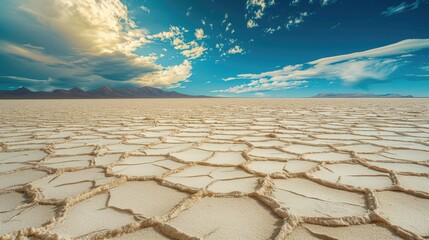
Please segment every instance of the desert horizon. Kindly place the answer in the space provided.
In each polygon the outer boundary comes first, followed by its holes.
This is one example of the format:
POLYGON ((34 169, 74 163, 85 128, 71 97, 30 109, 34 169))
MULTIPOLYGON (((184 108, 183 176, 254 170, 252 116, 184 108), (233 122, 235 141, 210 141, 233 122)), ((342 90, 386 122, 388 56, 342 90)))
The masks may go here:
MULTIPOLYGON (((74 87, 69 89, 59 89, 40 91, 33 91, 27 88, 22 87, 12 90, 0 90, 0 99, 132 99, 153 98, 155 99, 196 98, 253 98, 251 97, 214 96, 194 95, 189 95, 174 91, 168 91, 153 87, 148 86, 111 88, 103 85, 95 89, 84 90, 78 87, 74 87)), ((381 94, 363 93, 320 93, 313 96, 291 97, 286 96, 276 97, 264 96, 264 98, 414 98, 414 95, 404 95, 392 93, 381 94)), ((421 96, 420 98, 426 98, 428 97, 421 96)))
POLYGON ((250 239, 315 239, 324 238, 347 239, 422 239, 428 235, 429 197, 428 179, 429 173, 429 115, 427 99, 220 99, 26 100, 0 100, 1 115, 0 120, 0 194, 2 227, 0 233, 2 239, 21 238, 50 239, 250 239))

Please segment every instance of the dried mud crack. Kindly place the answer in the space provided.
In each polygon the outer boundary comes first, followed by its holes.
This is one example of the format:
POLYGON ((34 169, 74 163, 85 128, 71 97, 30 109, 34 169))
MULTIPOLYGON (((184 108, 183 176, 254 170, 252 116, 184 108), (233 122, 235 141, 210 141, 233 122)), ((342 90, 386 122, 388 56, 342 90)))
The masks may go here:
POLYGON ((297 100, 187 99, 156 100, 118 100, 0 101, 0 239, 428 239, 429 233, 429 101, 425 99, 301 99, 297 100))

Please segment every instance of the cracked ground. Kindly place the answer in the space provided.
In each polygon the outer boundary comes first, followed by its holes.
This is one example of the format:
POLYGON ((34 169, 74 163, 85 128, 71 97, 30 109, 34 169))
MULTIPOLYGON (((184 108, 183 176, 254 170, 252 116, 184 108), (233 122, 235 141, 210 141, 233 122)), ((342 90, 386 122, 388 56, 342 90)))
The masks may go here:
POLYGON ((424 99, 188 99, 148 100, 47 100, 0 101, 0 239, 429 239, 429 101, 424 99))

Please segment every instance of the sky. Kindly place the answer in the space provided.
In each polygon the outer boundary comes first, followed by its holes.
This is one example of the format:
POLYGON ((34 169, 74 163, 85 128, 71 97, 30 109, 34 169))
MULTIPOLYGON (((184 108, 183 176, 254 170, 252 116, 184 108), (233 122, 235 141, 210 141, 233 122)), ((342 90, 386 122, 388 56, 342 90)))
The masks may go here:
POLYGON ((68 89, 76 87, 92 89, 102 86, 119 87, 151 86, 187 94, 233 97, 308 97, 323 93, 361 93, 382 94, 393 93, 423 97, 429 97, 429 0, 204 0, 2 0, 0 6, 0 89, 8 90, 24 87, 34 90, 68 89))

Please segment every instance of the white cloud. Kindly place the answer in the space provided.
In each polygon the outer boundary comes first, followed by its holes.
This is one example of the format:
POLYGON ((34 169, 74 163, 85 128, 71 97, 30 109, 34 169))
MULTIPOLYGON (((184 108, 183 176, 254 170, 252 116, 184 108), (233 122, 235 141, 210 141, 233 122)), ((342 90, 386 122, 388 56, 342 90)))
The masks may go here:
POLYGON ((260 19, 264 16, 264 12, 266 8, 267 7, 275 4, 274 0, 267 1, 263 0, 247 0, 246 3, 246 8, 249 12, 245 15, 250 18, 247 22, 247 27, 249 28, 253 28, 258 26, 258 25, 255 20, 260 19))
POLYGON ((398 55, 412 52, 416 51, 420 49, 429 48, 429 39, 407 39, 409 40, 404 40, 396 43, 385 46, 364 51, 348 54, 341 55, 319 59, 314 61, 310 62, 310 64, 324 64, 324 65, 342 61, 365 57, 368 58, 381 57, 385 57, 394 55, 398 55))
POLYGON ((229 41, 230 44, 233 44, 239 40, 237 39, 230 38, 229 41))
POLYGON ((221 80, 228 81, 235 80, 238 78, 232 77, 227 77, 229 78, 224 78, 221 80))
POLYGON ((407 74, 407 76, 412 77, 423 78, 427 80, 428 78, 429 80, 429 74, 407 74))
POLYGON ((178 50, 182 50, 189 49, 190 47, 189 45, 185 43, 182 39, 178 38, 174 38, 176 39, 173 39, 172 43, 175 49, 178 50))
POLYGON ((289 21, 285 24, 286 29, 289 29, 293 27, 296 27, 303 22, 304 22, 304 17, 306 17, 310 15, 308 12, 302 12, 296 17, 289 17, 289 21))
POLYGON ((340 79, 347 83, 356 83, 366 79, 379 80, 384 80, 397 69, 398 65, 397 60, 393 59, 386 59, 368 60, 352 60, 345 62, 332 65, 317 65, 314 69, 315 77, 330 79, 340 79))
POLYGON ((204 30, 200 28, 199 28, 195 30, 195 34, 194 34, 197 39, 200 40, 207 37, 207 36, 204 35, 204 30))
POLYGON ((332 30, 333 30, 339 27, 340 27, 341 23, 339 21, 338 23, 334 25, 329 29, 332 30))
POLYGON ((44 47, 36 46, 35 46, 31 44, 23 44, 23 46, 29 48, 39 50, 45 50, 45 48, 44 47))
POLYGON ((135 53, 135 49, 151 43, 153 39, 167 40, 182 35, 182 30, 176 27, 170 27, 170 31, 148 36, 147 30, 137 27, 136 23, 129 17, 127 7, 119 0, 100 1, 86 0, 40 0, 36 1, 26 0, 19 2, 20 9, 34 18, 33 22, 34 26, 47 28, 62 38, 51 38, 56 39, 64 39, 64 44, 70 48, 70 56, 59 56, 53 57, 46 54, 43 48, 48 46, 44 46, 38 49, 27 46, 19 46, 15 44, 7 44, 1 47, 1 51, 7 51, 12 54, 48 65, 60 65, 65 63, 71 65, 68 69, 57 67, 56 75, 61 78, 68 79, 98 79, 103 82, 116 82, 120 81, 159 86, 165 86, 187 80, 190 75, 191 67, 190 63, 186 61, 182 64, 174 66, 165 66, 155 63, 158 57, 153 55, 144 56, 135 53))
POLYGON ((232 23, 228 23, 225 29, 225 31, 229 31, 229 30, 232 25, 232 23))
POLYGON ((238 54, 243 52, 243 50, 240 46, 236 45, 234 47, 229 49, 228 52, 230 54, 238 54))
POLYGON ((400 57, 405 54, 429 48, 429 39, 410 39, 389 45, 364 51, 324 58, 309 62, 305 64, 288 65, 281 69, 257 74, 241 74, 236 77, 232 77, 223 79, 225 81, 240 79, 247 79, 252 81, 248 84, 244 84, 223 90, 217 90, 217 92, 226 92, 235 93, 252 92, 264 90, 271 90, 286 89, 302 85, 308 81, 313 79, 340 80, 347 84, 355 84, 365 80, 373 80, 382 81, 387 79, 399 68, 406 64, 410 64, 409 57, 400 57), (291 85, 290 82, 298 82, 291 85))
MULTIPOLYGON (((194 59, 198 58, 203 55, 203 53, 208 49, 204 45, 204 43, 199 44, 195 41, 185 42, 183 32, 188 31, 183 28, 181 29, 176 26, 170 26, 169 31, 161 32, 157 34, 152 35, 148 38, 153 39, 159 39, 163 41, 166 40, 171 40, 171 45, 175 48, 173 49, 179 50, 182 55, 189 59, 194 59)), ((195 32, 194 34, 197 40, 201 40, 207 37, 204 33, 203 29, 199 28, 195 32)))
POLYGON ((150 9, 143 5, 141 5, 140 8, 142 10, 145 12, 150 13, 150 9))
POLYGON ((172 86, 177 87, 179 82, 187 82, 189 77, 192 75, 191 71, 192 67, 189 61, 185 60, 182 64, 173 66, 166 67, 161 71, 154 72, 149 74, 145 74, 140 76, 133 80, 135 82, 139 83, 139 84, 155 86, 164 87, 172 86))
POLYGON ((308 66, 300 64, 299 65, 287 66, 283 69, 259 74, 244 74, 238 75, 239 78, 250 79, 267 78, 271 81, 307 80, 308 79, 327 79, 331 80, 335 79, 339 79, 346 83, 353 84, 366 79, 379 80, 384 80, 397 69, 398 65, 397 60, 391 59, 367 59, 361 60, 351 59, 353 60, 345 61, 340 63, 324 65, 325 64, 317 64, 308 66))
POLYGON ((264 79, 260 79, 262 80, 255 80, 248 84, 244 84, 226 89, 222 90, 215 90, 211 92, 226 93, 233 93, 238 94, 242 93, 255 92, 264 91, 279 90, 290 89, 300 87, 306 84, 308 82, 306 81, 295 81, 281 82, 277 81, 273 82, 264 81, 264 79))
POLYGON ((257 7, 261 8, 262 12, 264 10, 266 6, 266 2, 263 0, 247 0, 246 4, 246 8, 248 9, 252 7, 257 7))
POLYGON ((169 31, 164 31, 153 35, 149 35, 148 38, 149 39, 159 39, 163 41, 173 38, 177 36, 182 36, 183 34, 179 27, 175 26, 170 26, 169 31))
POLYGON ((389 7, 384 11, 381 14, 381 15, 388 16, 394 15, 400 13, 411 10, 417 9, 422 4, 426 2, 423 0, 416 0, 415 2, 409 3, 403 2, 398 5, 389 7))
POLYGON ((178 50, 182 50, 181 54, 189 59, 194 59, 198 58, 203 55, 203 53, 208 49, 204 47, 204 43, 200 44, 199 44, 195 41, 193 41, 186 43, 181 39, 179 38, 175 38, 172 42, 174 48, 178 50))
POLYGON ((87 0, 42 0, 38 1, 29 1, 20 6, 22 10, 34 16, 38 21, 48 25, 56 31, 64 36, 74 45, 81 50, 92 54, 111 53, 118 51, 126 54, 130 53, 140 46, 149 42, 145 37, 146 31, 137 27, 133 20, 128 17, 128 8, 119 0, 104 1, 98 2, 87 0))
POLYGON ((223 49, 224 45, 223 43, 217 43, 215 46, 215 48, 219 50, 220 51, 223 49))
POLYGON ((259 26, 254 20, 250 19, 247 21, 247 28, 253 28, 259 26))
POLYGON ((262 17, 264 14, 262 10, 260 9, 258 9, 258 10, 254 12, 254 19, 258 19, 262 18, 262 17))
POLYGON ((192 42, 189 42, 189 49, 182 51, 182 55, 190 59, 194 59, 198 58, 203 55, 203 53, 208 49, 206 48, 205 48, 203 44, 201 45, 194 41, 190 41, 192 42))
POLYGON ((229 17, 227 13, 225 13, 224 18, 221 24, 223 24, 227 21, 228 17, 229 17))
POLYGON ((49 82, 53 82, 53 80, 52 78, 44 79, 35 79, 22 77, 16 76, 0 76, 2 78, 6 78, 20 81, 27 82, 34 82, 38 84, 48 84, 49 82))
MULTIPOLYGON (((266 14, 265 12, 267 8, 275 4, 274 0, 270 1, 266 0, 246 0, 246 6, 247 12, 245 15, 247 28, 254 28, 259 26, 258 21, 263 18, 266 14)), ((278 28, 272 27, 274 26, 269 26, 264 29, 265 32, 271 34, 278 30, 282 29, 281 28, 290 29, 293 27, 296 27, 303 22, 305 17, 309 16, 315 12, 311 13, 307 11, 300 12, 302 13, 289 15, 287 21, 282 23, 282 27, 278 28)), ((335 3, 339 0, 319 0, 319 2, 322 7, 330 5, 335 3)), ((289 6, 293 7, 297 6, 303 2, 303 0, 289 0, 289 6)), ((274 19, 279 17, 279 15, 271 16, 270 19, 274 19)), ((314 0, 309 0, 308 3, 311 4, 315 2, 314 0)), ((416 0, 419 1, 424 1, 422 0, 416 0)))
POLYGON ((261 92, 256 92, 254 95, 258 97, 262 97, 266 96, 265 93, 261 92))
POLYGON ((275 31, 275 29, 270 27, 271 28, 267 28, 264 30, 266 33, 273 34, 275 31))
POLYGON ((189 17, 191 13, 192 7, 192 6, 188 8, 186 14, 187 17, 189 17))
POLYGON ((289 5, 292 6, 297 6, 300 2, 302 0, 292 0, 289 5))
POLYGON ((321 5, 324 6, 330 5, 338 1, 336 0, 321 0, 321 5))
POLYGON ((0 51, 3 52, 33 61, 39 62, 42 63, 49 65, 56 65, 60 64, 63 65, 67 65, 67 63, 60 59, 56 57, 48 55, 43 52, 44 48, 31 45, 27 44, 20 46, 12 43, 0 41, 0 51))
POLYGON ((427 66, 422 66, 420 67, 422 70, 429 71, 429 65, 425 65, 427 66))
POLYGON ((270 27, 265 29, 264 28, 264 32, 270 34, 272 34, 277 31, 283 28, 280 26, 278 26, 275 28, 270 27))

